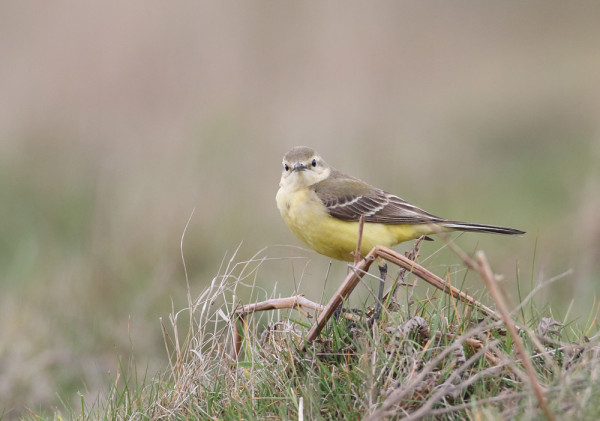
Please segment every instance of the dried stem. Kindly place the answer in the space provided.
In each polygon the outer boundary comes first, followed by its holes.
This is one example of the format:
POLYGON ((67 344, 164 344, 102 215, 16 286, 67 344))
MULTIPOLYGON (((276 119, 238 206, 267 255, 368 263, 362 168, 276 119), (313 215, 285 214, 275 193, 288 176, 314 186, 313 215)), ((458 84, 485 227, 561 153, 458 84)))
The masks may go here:
POLYGON ((538 381, 534 368, 530 360, 522 341, 518 334, 516 326, 510 315, 507 307, 494 279, 494 275, 484 253, 480 250, 476 255, 477 265, 475 268, 484 280, 489 291, 496 303, 502 317, 502 319, 513 341, 522 363, 525 369, 530 384, 547 419, 551 421, 555 421, 555 416, 550 410, 542 388, 538 381))
POLYGON ((312 343, 316 338, 336 309, 349 295, 357 285, 372 263, 377 258, 381 258, 397 265, 409 271, 427 282, 431 285, 455 297, 469 305, 477 308, 486 315, 497 319, 501 319, 499 315, 460 290, 452 286, 436 275, 404 256, 388 248, 381 246, 375 246, 365 258, 356 265, 351 268, 352 270, 338 289, 331 298, 325 309, 319 316, 316 323, 312 327, 308 333, 306 339, 308 344, 312 343))
POLYGON ((338 289, 331 298, 324 311, 318 316, 317 321, 308 332, 306 339, 307 343, 312 343, 316 338, 327 322, 344 299, 346 299, 358 284, 363 275, 367 272, 370 266, 375 259, 376 247, 363 259, 356 265, 351 267, 352 269, 338 289))
MULTIPOLYGON (((321 312, 325 310, 325 306, 309 300, 302 295, 296 295, 291 297, 271 299, 256 303, 245 305, 236 309, 233 313, 239 322, 245 323, 246 315, 256 312, 280 309, 295 309, 300 310, 304 308, 315 310, 321 312)), ((241 349, 242 337, 234 321, 232 324, 234 357, 236 359, 241 349)), ((350 313, 343 313, 343 317, 349 320, 358 321, 361 319, 358 315, 350 313)), ((311 317, 309 314, 305 313, 307 317, 311 317)))

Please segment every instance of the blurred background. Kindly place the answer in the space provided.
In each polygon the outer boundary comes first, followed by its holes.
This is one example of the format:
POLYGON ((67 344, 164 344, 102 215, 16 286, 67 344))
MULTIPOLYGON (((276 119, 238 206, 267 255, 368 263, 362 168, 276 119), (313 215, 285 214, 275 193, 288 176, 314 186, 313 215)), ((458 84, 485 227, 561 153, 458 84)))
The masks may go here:
MULTIPOLYGON (((283 154, 294 145, 314 146, 331 165, 397 194, 433 213, 447 218, 515 227, 529 232, 521 238, 467 234, 454 238, 468 252, 483 248, 496 271, 505 274, 506 290, 514 291, 518 279, 523 290, 572 268, 574 272, 535 297, 558 319, 585 323, 595 307, 600 281, 600 4, 467 2, 451 4, 331 2, 312 4, 293 2, 111 2, 1 2, 0 11, 0 410, 7 418, 33 411, 51 411, 84 395, 89 403, 108 390, 121 361, 134 358, 141 372, 166 370, 167 362, 158 319, 186 305, 186 285, 179 242, 193 209, 183 248, 193 296, 199 295, 240 244, 235 260, 246 260, 268 245, 262 256, 304 256, 304 260, 283 259, 265 263, 254 281, 279 295, 289 295, 301 279, 300 291, 319 301, 329 260, 312 252, 277 245, 302 246, 285 227, 274 204, 283 154)), ((453 267, 460 282, 466 272, 438 240, 422 249, 422 262, 440 274, 453 267)), ((346 271, 345 264, 333 262, 325 295, 334 289, 346 271)), ((475 278, 469 292, 484 289, 475 278)))

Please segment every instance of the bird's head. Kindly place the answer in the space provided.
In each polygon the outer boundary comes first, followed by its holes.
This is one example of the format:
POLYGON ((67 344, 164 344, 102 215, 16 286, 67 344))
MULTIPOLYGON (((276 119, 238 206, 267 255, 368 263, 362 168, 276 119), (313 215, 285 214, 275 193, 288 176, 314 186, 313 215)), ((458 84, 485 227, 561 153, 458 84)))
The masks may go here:
POLYGON ((299 188, 310 186, 323 180, 330 176, 331 170, 329 166, 320 156, 316 151, 310 148, 302 146, 298 146, 293 148, 284 155, 282 163, 283 167, 280 186, 284 187, 299 188))

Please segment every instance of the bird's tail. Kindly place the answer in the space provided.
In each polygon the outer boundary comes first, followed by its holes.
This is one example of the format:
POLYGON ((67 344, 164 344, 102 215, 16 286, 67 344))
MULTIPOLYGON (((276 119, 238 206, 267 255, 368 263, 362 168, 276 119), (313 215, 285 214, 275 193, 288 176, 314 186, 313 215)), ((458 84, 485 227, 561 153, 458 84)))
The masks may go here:
POLYGON ((480 232, 500 234, 513 235, 519 235, 526 233, 523 231, 511 228, 498 226, 471 223, 467 223, 455 221, 448 221, 440 225, 449 230, 454 230, 476 232, 480 232))

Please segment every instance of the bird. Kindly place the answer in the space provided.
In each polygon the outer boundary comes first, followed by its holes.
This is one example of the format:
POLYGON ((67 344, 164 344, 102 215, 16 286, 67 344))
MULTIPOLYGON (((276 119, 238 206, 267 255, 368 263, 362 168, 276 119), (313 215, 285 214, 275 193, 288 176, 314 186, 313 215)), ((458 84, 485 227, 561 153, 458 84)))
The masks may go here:
POLYGON ((346 261, 353 261, 357 246, 360 217, 364 217, 360 254, 364 256, 377 245, 391 247, 403 242, 442 232, 461 231, 516 235, 526 234, 518 229, 492 225, 463 222, 441 218, 423 210, 399 197, 331 167, 314 149, 304 146, 295 146, 284 155, 282 163, 282 173, 276 198, 277 206, 285 223, 297 237, 312 249, 321 254, 337 260, 346 261))

